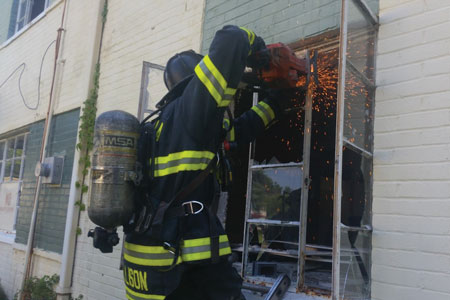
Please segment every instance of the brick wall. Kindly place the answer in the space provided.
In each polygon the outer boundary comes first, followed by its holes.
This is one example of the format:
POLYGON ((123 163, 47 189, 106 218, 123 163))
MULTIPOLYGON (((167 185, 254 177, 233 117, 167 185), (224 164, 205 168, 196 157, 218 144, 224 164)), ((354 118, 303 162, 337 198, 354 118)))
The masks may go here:
POLYGON ((266 0, 234 0, 230 1, 210 0, 206 0, 205 17, 203 32, 202 52, 206 53, 212 40, 214 33, 225 25, 230 24, 248 27, 265 39, 267 44, 278 42, 289 43, 327 31, 337 28, 340 20, 340 1, 330 0, 282 0, 278 1, 266 0))
POLYGON ((450 6, 449 1, 425 0, 404 0, 400 1, 380 0, 380 24, 377 63, 377 82, 378 86, 376 100, 373 221, 374 227, 373 241, 372 294, 373 299, 394 300, 404 299, 413 300, 425 299, 442 300, 450 298, 450 158, 450 6))

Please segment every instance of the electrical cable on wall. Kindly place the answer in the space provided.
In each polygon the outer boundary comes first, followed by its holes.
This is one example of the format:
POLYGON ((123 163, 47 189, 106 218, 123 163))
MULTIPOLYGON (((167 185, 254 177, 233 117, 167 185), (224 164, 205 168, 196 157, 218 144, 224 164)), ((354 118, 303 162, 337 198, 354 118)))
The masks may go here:
POLYGON ((42 71, 44 60, 47 53, 50 48, 56 41, 57 40, 53 40, 48 46, 43 55, 41 61, 38 83, 38 96, 36 106, 32 107, 27 104, 22 92, 21 85, 21 79, 26 67, 26 63, 23 63, 18 66, 0 85, 0 89, 4 86, 9 79, 21 68, 23 68, 22 69, 19 76, 18 83, 18 88, 23 102, 26 108, 30 109, 31 110, 37 110, 40 100, 40 86, 42 71))

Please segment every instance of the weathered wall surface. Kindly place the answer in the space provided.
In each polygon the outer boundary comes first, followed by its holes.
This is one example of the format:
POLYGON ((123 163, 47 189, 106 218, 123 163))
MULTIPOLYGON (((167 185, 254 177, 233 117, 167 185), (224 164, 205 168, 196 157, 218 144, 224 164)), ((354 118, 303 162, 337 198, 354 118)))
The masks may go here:
MULTIPOLYGON (((190 49, 199 51, 200 47, 203 7, 203 1, 196 0, 156 1, 139 0, 131 3, 127 1, 109 1, 109 6, 103 41, 103 45, 101 57, 101 71, 98 104, 98 114, 105 111, 116 109, 124 110, 134 115, 137 115, 141 83, 142 67, 144 61, 150 62, 164 66, 169 58, 175 53, 190 49)), ((91 238, 87 238, 86 233, 96 226, 87 219, 87 213, 82 213, 80 227, 83 233, 78 238, 74 271, 73 296, 83 295, 86 300, 102 300, 125 299, 125 291, 122 273, 119 269, 121 247, 121 243, 115 247, 112 254, 103 254, 97 249, 93 248, 91 238)), ((155 83, 164 88, 164 83, 160 81, 155 83)))
POLYGON ((283 0, 279 1, 265 0, 253 0, 249 1, 241 0, 222 1, 218 0, 207 0, 205 10, 205 22, 203 32, 202 52, 206 53, 216 31, 220 29, 225 25, 229 24, 247 27, 252 30, 258 35, 264 38, 267 44, 278 42, 289 43, 324 32, 338 28, 340 19, 340 1, 330 0, 283 0))
MULTIPOLYGON (((185 50, 191 49, 199 51, 200 47, 203 6, 203 0, 179 0, 167 2, 163 0, 151 1, 138 0, 131 5, 126 1, 111 1, 109 7, 108 18, 104 36, 101 61, 102 65, 101 72, 98 108, 100 112, 113 109, 121 109, 136 115, 137 111, 140 92, 142 67, 144 61, 164 66, 169 58, 176 53, 185 50)), ((164 86, 163 82, 159 83, 164 86)))
MULTIPOLYGON (((0 135, 9 131, 45 118, 48 106, 54 61, 55 40, 61 20, 63 8, 63 1, 56 1, 42 17, 17 36, 0 48, 0 63, 2 70, 0 77, 0 83, 6 81, 0 89, 0 97, 2 105, 0 112, 0 135)), ((94 29, 98 10, 90 9, 99 5, 87 0, 81 1, 69 1, 67 7, 67 14, 65 22, 66 31, 62 43, 62 51, 58 65, 58 75, 56 79, 55 100, 55 113, 63 112, 80 106, 87 96, 91 70, 91 59, 93 55, 93 48, 85 45, 92 45, 96 33, 94 29)))
MULTIPOLYGON (((55 102, 54 113, 60 116, 69 111, 75 112, 76 116, 67 118, 54 117, 53 130, 58 134, 50 134, 48 155, 60 154, 65 155, 65 184, 60 188, 42 189, 46 196, 39 211, 36 241, 37 247, 44 248, 49 251, 35 250, 33 276, 51 275, 59 272, 63 237, 68 194, 74 151, 78 120, 79 108, 87 97, 90 83, 94 57, 98 50, 95 46, 95 39, 98 34, 96 26, 99 13, 99 2, 87 0, 67 1, 67 5, 60 56, 57 66, 54 95, 55 102)), ((29 124, 28 128, 37 128, 42 124, 47 112, 54 61, 55 41, 62 15, 64 0, 53 0, 49 8, 22 31, 0 46, 0 64, 1 68, 0 81, 0 102, 2 106, 0 110, 0 136, 7 135, 17 129, 29 124)), ((14 234, 5 235, 0 232, 0 280, 10 299, 20 286, 24 267, 24 254, 26 238, 31 210, 30 204, 26 200, 32 199, 33 187, 24 185, 23 209, 19 209, 19 222, 17 228, 17 244, 14 234)), ((32 184, 34 176, 34 167, 40 147, 36 144, 25 163, 25 177, 29 176, 29 183, 32 184)), ((43 134, 36 131, 35 142, 39 144, 43 134)))
POLYGON ((373 221, 374 231, 373 237, 372 298, 385 300, 412 299, 425 299, 442 300, 450 298, 450 121, 450 4, 446 1, 420 0, 408 0, 398 1, 380 0, 380 23, 377 64, 377 83, 375 135, 374 188, 373 221))

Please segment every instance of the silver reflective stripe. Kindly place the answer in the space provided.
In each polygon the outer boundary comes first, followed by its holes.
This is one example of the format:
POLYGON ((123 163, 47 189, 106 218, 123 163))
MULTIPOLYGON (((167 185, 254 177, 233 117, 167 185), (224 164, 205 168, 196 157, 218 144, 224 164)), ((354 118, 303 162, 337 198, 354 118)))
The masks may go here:
MULTIPOLYGON (((199 64, 199 66, 204 73, 205 75, 213 85, 218 93, 219 93, 223 101, 224 100, 230 100, 229 97, 229 95, 225 95, 225 91, 217 80, 216 78, 211 72, 206 65, 202 59, 199 64)), ((231 96, 231 100, 233 97, 234 96, 231 96)))
POLYGON ((193 164, 210 163, 208 162, 212 159, 205 157, 201 158, 184 158, 167 162, 168 163, 160 163, 162 164, 157 163, 156 166, 156 170, 162 170, 167 168, 174 167, 178 166, 182 164, 193 164))
POLYGON ((173 259, 174 258, 173 254, 169 253, 145 253, 133 251, 126 248, 124 248, 124 253, 133 257, 138 258, 153 260, 169 259, 173 259))
MULTIPOLYGON (((211 251, 211 249, 210 245, 204 245, 202 246, 186 247, 182 248, 182 254, 188 254, 204 252, 211 251)), ((221 249, 229 247, 229 245, 228 241, 223 242, 219 243, 219 249, 221 249)))
POLYGON ((263 112, 266 117, 268 122, 269 122, 269 124, 272 119, 271 115, 270 114, 265 107, 259 104, 257 104, 257 107, 263 112))
POLYGON ((229 94, 225 94, 223 97, 223 100, 225 100, 229 101, 233 100, 234 95, 229 94))

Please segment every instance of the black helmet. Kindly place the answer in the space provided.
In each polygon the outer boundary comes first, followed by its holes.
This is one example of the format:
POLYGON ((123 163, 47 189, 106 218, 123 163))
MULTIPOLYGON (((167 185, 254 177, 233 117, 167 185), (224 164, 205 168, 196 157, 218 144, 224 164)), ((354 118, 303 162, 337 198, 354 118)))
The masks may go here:
POLYGON ((164 83, 170 92, 175 86, 186 78, 194 74, 194 70, 196 66, 204 56, 198 54, 192 50, 189 50, 178 53, 169 59, 166 66, 164 73, 164 83))

